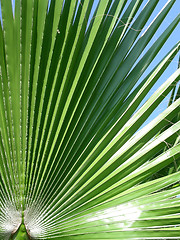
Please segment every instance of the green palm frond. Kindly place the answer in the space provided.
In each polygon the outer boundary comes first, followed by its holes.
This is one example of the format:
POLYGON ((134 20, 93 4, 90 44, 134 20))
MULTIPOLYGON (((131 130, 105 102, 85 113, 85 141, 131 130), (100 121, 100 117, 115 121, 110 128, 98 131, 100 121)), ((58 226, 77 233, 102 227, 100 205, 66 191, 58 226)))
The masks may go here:
POLYGON ((50 5, 48 0, 16 0, 13 10, 11 0, 0 0, 2 16, 0 27, 0 239, 7 239, 103 239, 180 239, 180 220, 179 216, 180 204, 179 167, 168 173, 163 170, 180 160, 180 146, 179 141, 180 123, 179 119, 180 103, 178 84, 180 79, 180 67, 148 98, 150 92, 179 51, 180 42, 176 43, 149 72, 146 71, 180 21, 179 14, 152 44, 151 40, 175 2, 175 0, 169 0, 148 27, 144 29, 159 1, 128 0, 51 0, 50 5), (168 107, 149 123, 144 125, 151 114, 170 93, 172 93, 168 107))
MULTIPOLYGON (((158 172, 151 176, 151 179, 155 178, 153 177, 158 178, 164 176, 171 173, 179 171, 180 167, 180 158, 176 158, 178 159, 174 159, 174 161, 158 172)), ((180 94, 180 86, 178 82, 173 88, 169 99, 168 106, 169 106, 179 98, 180 94)), ((158 134, 159 134, 167 129, 171 126, 176 123, 180 120, 180 112, 176 112, 178 113, 173 117, 167 121, 167 122, 158 134)), ((176 137, 176 138, 169 139, 167 143, 166 141, 166 146, 161 151, 161 153, 165 151, 170 147, 179 143, 180 137, 179 139, 179 134, 180 132, 178 130, 176 137)), ((178 64, 178 69, 179 67, 179 62, 178 64)))

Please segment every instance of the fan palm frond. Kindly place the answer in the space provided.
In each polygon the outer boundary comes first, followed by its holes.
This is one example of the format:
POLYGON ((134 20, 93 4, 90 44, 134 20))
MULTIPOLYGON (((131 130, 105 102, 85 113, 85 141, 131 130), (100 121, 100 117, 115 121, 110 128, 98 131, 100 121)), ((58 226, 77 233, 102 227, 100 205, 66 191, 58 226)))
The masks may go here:
POLYGON ((102 239, 180 239, 180 221, 179 214, 180 204, 179 167, 167 173, 164 169, 179 161, 180 155, 179 133, 180 129, 179 115, 180 105, 179 90, 180 68, 167 78, 149 98, 147 96, 179 51, 180 42, 176 43, 161 59, 154 67, 148 68, 180 21, 179 14, 152 44, 151 40, 175 2, 175 0, 169 0, 145 30, 145 27, 158 3, 158 0, 149 0, 142 9, 144 0, 96 0, 50 0, 16 0, 13 10, 11 0, 0 0, 2 16, 0 27, 0 233, 1 239, 102 239), (168 107, 149 123, 143 125, 159 104, 172 92, 168 107))

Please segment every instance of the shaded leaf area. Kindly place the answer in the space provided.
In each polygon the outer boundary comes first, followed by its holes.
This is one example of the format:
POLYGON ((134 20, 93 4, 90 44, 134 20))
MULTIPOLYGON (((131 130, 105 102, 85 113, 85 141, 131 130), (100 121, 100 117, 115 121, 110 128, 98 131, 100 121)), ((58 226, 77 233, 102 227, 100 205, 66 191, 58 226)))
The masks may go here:
POLYGON ((30 239, 27 233, 26 234, 26 229, 24 225, 23 223, 15 234, 13 234, 12 238, 9 239, 16 240, 26 240, 30 239))
POLYGON ((180 71, 179 67, 148 99, 147 95, 167 68, 179 51, 179 41, 150 71, 148 68, 180 21, 180 15, 174 17, 174 19, 153 44, 151 40, 175 2, 175 0, 168 1, 149 26, 145 29, 147 23, 159 1, 127 0, 116 1, 110 0, 73 0, 54 0, 49 4, 49 0, 16 0, 13 15, 11 0, 1 0, 2 20, 0 26, 0 235, 1 239, 159 239, 180 239, 180 222, 179 218, 180 204, 179 168, 180 150, 179 137, 180 125, 179 116, 180 106, 179 89, 180 71), (143 124, 170 92, 170 101, 168 107, 143 128, 143 124))

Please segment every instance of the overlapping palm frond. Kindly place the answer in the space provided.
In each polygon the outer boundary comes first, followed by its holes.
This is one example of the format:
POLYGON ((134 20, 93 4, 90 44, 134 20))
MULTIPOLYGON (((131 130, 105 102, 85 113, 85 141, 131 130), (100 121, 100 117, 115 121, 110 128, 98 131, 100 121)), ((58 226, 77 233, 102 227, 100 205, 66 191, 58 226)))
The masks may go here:
POLYGON ((179 167, 172 171, 164 174, 165 168, 179 162, 180 154, 179 134, 180 126, 179 116, 180 104, 178 85, 180 74, 179 67, 148 99, 146 96, 157 82, 179 51, 180 42, 176 43, 171 49, 148 74, 144 74, 169 37, 180 21, 180 14, 175 18, 153 44, 149 44, 152 38, 175 2, 175 0, 169 0, 144 32, 144 28, 159 1, 155 0, 144 1, 140 0, 81 0, 51 0, 50 5, 48 0, 16 0, 13 14, 11 0, 1 0, 2 20, 0 26, 0 231, 1 239, 73 239, 180 239, 180 221, 179 214, 180 204, 179 167), (168 95, 171 91, 173 92, 169 106, 146 126, 141 127, 151 114, 168 95))

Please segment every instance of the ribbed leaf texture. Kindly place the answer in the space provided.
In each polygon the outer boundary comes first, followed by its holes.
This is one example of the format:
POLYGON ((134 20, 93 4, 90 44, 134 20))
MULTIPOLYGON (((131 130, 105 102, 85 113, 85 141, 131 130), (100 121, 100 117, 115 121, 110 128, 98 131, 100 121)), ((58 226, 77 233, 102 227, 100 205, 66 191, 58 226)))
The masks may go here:
POLYGON ((180 137, 180 108, 179 87, 180 71, 179 67, 151 96, 149 93, 179 51, 179 41, 153 67, 148 68, 180 21, 180 15, 174 16, 174 19, 155 41, 151 40, 176 0, 169 0, 147 28, 147 24, 159 0, 80 0, 16 0, 13 8, 11 0, 0 0, 2 17, 0 27, 0 239, 66 239, 70 240, 111 239, 180 239, 180 183, 180 137), (169 106, 149 123, 144 125, 147 119, 167 96, 170 96, 169 106))

